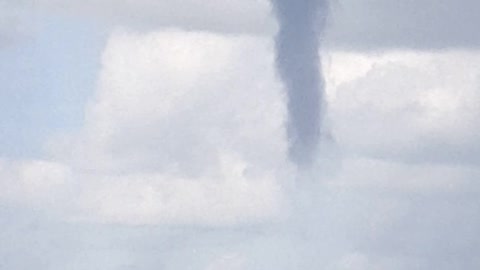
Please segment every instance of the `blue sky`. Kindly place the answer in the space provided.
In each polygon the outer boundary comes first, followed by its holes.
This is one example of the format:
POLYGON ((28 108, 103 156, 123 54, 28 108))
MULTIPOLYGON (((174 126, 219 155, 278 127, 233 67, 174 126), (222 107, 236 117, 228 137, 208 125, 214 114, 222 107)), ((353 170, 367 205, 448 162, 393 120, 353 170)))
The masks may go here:
POLYGON ((321 124, 326 131, 314 152, 314 164, 301 170, 289 159, 286 122, 288 111, 284 85, 275 68, 275 36, 279 27, 268 0, 100 1, 62 0, 0 1, 0 221, 0 269, 123 270, 127 269, 204 270, 316 269, 337 270, 478 269, 479 232, 480 124, 480 44, 476 29, 480 5, 475 0, 420 0, 416 1, 346 0, 331 1, 325 34, 320 36, 321 74, 324 78, 326 111, 321 124))
POLYGON ((0 53, 3 60, 0 65, 2 90, 2 100, 3 116, 0 120, 2 128, 1 140, 10 142, 1 145, 1 152, 5 155, 16 158, 26 158, 41 157, 45 140, 57 132, 69 132, 79 128, 83 122, 84 108, 88 98, 93 93, 97 74, 102 47, 105 42, 105 32, 99 25, 80 18, 62 16, 46 12, 40 12, 31 19, 34 26, 28 34, 2 49, 0 53))

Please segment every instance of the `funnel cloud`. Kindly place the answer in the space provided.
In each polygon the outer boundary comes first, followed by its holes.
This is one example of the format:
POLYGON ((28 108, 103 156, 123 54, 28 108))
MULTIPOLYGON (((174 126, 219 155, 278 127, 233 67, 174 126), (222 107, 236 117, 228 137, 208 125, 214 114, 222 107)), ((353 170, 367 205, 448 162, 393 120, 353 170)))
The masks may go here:
POLYGON ((309 167, 313 163, 318 147, 321 131, 321 121, 324 104, 323 100, 324 92, 324 80, 321 74, 320 57, 318 52, 328 10, 328 4, 326 0, 272 0, 273 8, 279 24, 279 30, 276 37, 276 61, 277 69, 287 91, 288 105, 287 131, 289 139, 289 154, 290 160, 300 167, 309 167))

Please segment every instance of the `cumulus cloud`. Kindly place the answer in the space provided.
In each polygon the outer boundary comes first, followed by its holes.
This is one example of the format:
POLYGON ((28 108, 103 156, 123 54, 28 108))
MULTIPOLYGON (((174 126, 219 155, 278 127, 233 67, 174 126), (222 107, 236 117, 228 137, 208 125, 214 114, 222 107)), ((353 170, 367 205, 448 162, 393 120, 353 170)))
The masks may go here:
POLYGON ((100 220, 127 223, 177 223, 228 224, 253 221, 278 216, 282 202, 282 189, 289 166, 286 160, 286 144, 283 127, 285 108, 279 85, 274 78, 272 45, 267 39, 244 36, 238 37, 224 37, 212 34, 175 31, 165 31, 142 35, 117 31, 111 37, 103 55, 103 65, 96 94, 87 110, 85 127, 82 133, 64 144, 56 142, 51 146, 61 160, 69 160, 74 169, 83 174, 77 178, 86 183, 85 195, 79 199, 82 207, 94 211, 100 220))
POLYGON ((479 125, 479 105, 474 101, 478 99, 479 76, 478 52, 460 52, 425 53, 411 52, 397 52, 359 56, 341 53, 331 58, 332 68, 342 75, 336 75, 336 90, 332 98, 331 112, 335 128, 335 136, 341 146, 357 154, 380 158, 402 160, 406 162, 423 162, 470 163, 477 164, 479 155, 478 134, 475 127, 479 125), (358 69, 354 70, 345 66, 359 62, 358 69), (355 79, 346 82, 341 76, 350 76, 355 79))
MULTIPOLYGON (((328 118, 337 154, 320 153, 322 166, 300 176, 293 171, 286 157, 285 102, 282 89, 273 69, 273 45, 270 38, 275 29, 268 1, 94 1, 76 1, 38 0, 37 7, 99 18, 134 29, 157 29, 149 33, 115 31, 110 37, 104 51, 96 91, 85 110, 85 124, 78 133, 58 136, 48 142, 48 159, 15 161, 5 157, 0 160, 0 243, 0 268, 77 269, 224 269, 477 269, 480 223, 478 197, 479 160, 478 127, 479 52, 458 47, 475 47, 478 43, 473 27, 479 5, 475 1, 421 0, 411 4, 395 1, 338 1, 332 5, 328 42, 332 48, 370 50, 398 48, 424 49, 457 47, 453 50, 435 52, 400 50, 372 53, 329 51, 323 60, 328 100, 328 118)), ((18 27, 23 10, 14 1, 0 1, 0 41, 5 41, 21 32, 18 27)))
POLYGON ((90 184, 85 187, 79 199, 79 214, 71 218, 75 220, 134 225, 157 224, 174 224, 210 226, 223 226, 267 222, 282 216, 282 186, 277 181, 273 172, 261 176, 249 177, 244 174, 245 165, 236 163, 223 165, 221 173, 215 178, 209 175, 195 178, 180 178, 168 174, 156 173, 120 176, 102 175, 82 175, 78 178, 87 180, 90 184))
POLYGON ((462 192, 478 190, 478 186, 475 181, 480 177, 480 172, 479 168, 456 164, 441 164, 407 163, 376 158, 357 157, 353 158, 351 157, 343 160, 342 169, 337 177, 328 180, 328 183, 333 186, 350 189, 364 189, 393 190, 405 192, 435 193, 442 192, 462 192))
MULTIPOLYGON (((118 31, 111 36, 104 52, 97 90, 86 111, 85 126, 78 135, 54 138, 48 145, 53 159, 61 161, 75 180, 76 195, 72 197, 76 209, 69 218, 129 224, 197 224, 224 225, 275 219, 284 214, 288 187, 294 177, 286 156, 287 140, 284 129, 285 109, 283 92, 273 70, 273 55, 272 42, 265 38, 246 36, 227 37, 215 34, 168 30, 146 34, 118 31)), ((477 123, 479 108, 475 103, 478 85, 477 62, 478 54, 472 51, 457 51, 437 53, 397 51, 383 54, 330 53, 323 63, 326 74, 330 122, 337 147, 344 158, 337 168, 323 168, 309 175, 335 189, 380 189, 401 192, 462 192, 473 188, 479 172, 473 165, 478 163, 477 123)), ((322 161, 332 165, 337 157, 329 156, 322 161)))
POLYGON ((1 199, 14 204, 23 206, 28 205, 38 206, 41 208, 55 208, 56 199, 61 200, 67 199, 63 195, 68 190, 64 189, 69 185, 72 175, 69 167, 59 163, 41 160, 19 161, 13 161, 5 159, 0 160, 0 186, 1 190, 0 195, 1 199))
MULTIPOLYGON (((55 137, 49 143, 50 161, 1 161, 0 166, 1 199, 3 203, 46 210, 61 210, 61 224, 63 239, 55 241, 41 238, 51 230, 41 228, 31 239, 45 241, 44 250, 55 250, 60 242, 67 251, 61 262, 50 256, 53 266, 42 260, 41 251, 31 250, 28 259, 45 263, 39 269, 63 269, 72 264, 78 268, 101 264, 106 269, 127 269, 142 266, 146 269, 218 269, 224 267, 235 269, 289 269, 301 267, 332 269, 351 269, 355 267, 369 269, 472 268, 479 264, 472 252, 478 243, 478 183, 476 121, 479 109, 475 103, 478 86, 478 51, 424 52, 400 51, 375 54, 332 52, 324 60, 330 123, 342 160, 328 175, 323 171, 312 172, 307 179, 298 179, 287 160, 285 128, 285 102, 282 89, 273 71, 273 43, 267 38, 247 36, 224 36, 212 33, 164 30, 147 34, 118 31, 112 34, 105 49, 96 92, 86 109, 85 126, 76 135, 55 137), (118 230, 99 224, 128 225, 118 230), (145 225, 164 225, 157 231, 151 227, 134 227, 145 225), (98 224, 92 227, 80 227, 86 223, 98 224), (297 191, 289 185, 297 180, 297 191), (465 254, 460 259, 451 254, 465 254), (83 232, 79 240, 73 236, 83 232)), ((17 238, 0 233, 1 239, 13 244, 17 238)), ((12 221, 9 234, 23 236, 12 221)), ((19 266, 24 260, 5 261, 6 266, 19 266)))

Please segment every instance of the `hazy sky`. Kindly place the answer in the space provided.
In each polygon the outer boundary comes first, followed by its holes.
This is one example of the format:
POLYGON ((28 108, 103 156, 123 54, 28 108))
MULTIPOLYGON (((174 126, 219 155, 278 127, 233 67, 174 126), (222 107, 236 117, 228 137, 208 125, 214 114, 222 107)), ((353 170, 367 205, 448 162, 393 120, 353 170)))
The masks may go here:
POLYGON ((358 270, 367 269, 478 269, 480 245, 480 70, 479 1, 470 0, 331 0, 325 36, 320 36, 323 72, 326 84, 328 137, 323 139, 314 169, 299 172, 288 159, 285 126, 287 112, 285 90, 275 71, 274 37, 278 28, 268 0, 148 0, 128 1, 0 0, 0 195, 0 269, 103 269, 229 270, 296 269, 358 270))

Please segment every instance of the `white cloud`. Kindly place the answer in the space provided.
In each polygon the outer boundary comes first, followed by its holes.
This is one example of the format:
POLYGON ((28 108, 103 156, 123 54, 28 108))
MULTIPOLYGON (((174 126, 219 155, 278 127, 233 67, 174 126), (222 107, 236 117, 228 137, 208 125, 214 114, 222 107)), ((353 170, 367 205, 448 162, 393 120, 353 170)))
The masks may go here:
POLYGON ((151 224, 179 224, 220 226, 256 223, 278 218, 284 215, 282 202, 283 190, 274 172, 267 172, 262 175, 252 177, 245 174, 246 168, 242 161, 225 159, 217 176, 208 175, 195 178, 183 178, 165 173, 129 174, 123 176, 105 175, 80 175, 79 180, 83 178, 89 183, 79 199, 80 214, 71 218, 76 219, 106 223, 114 223, 134 225, 151 224))
MULTIPOLYGON (((156 269, 161 261, 163 269, 186 269, 195 265, 200 269, 277 269, 307 266, 328 269, 408 269, 420 265, 426 267, 460 259, 451 254, 466 254, 465 265, 479 264, 469 252, 478 239, 477 198, 479 169, 471 160, 437 156, 437 145, 448 144, 450 151, 465 149, 465 156, 475 156, 477 106, 475 101, 478 84, 476 68, 479 53, 466 51, 425 53, 399 51, 379 54, 332 52, 324 64, 327 79, 332 130, 343 158, 331 173, 315 172, 306 179, 295 176, 286 157, 286 144, 284 132, 285 102, 279 82, 274 76, 272 43, 267 39, 244 36, 224 36, 206 33, 166 30, 147 34, 117 32, 112 35, 104 51, 97 90, 86 109, 85 126, 76 136, 52 139, 49 145, 54 161, 1 161, 0 166, 0 201, 55 211, 59 209, 63 220, 71 221, 60 240, 44 242, 49 250, 59 243, 67 246, 65 253, 78 254, 78 247, 87 255, 51 256, 46 259, 60 269, 64 264, 85 267, 104 262, 109 268, 144 266, 156 269), (97 223, 131 225, 173 225, 176 230, 157 231, 156 227, 133 226, 116 230, 97 223), (294 180, 307 191, 290 193, 289 182, 294 180), (80 220, 98 224, 86 230, 75 222, 80 220), (203 226, 234 226, 218 230, 201 230, 203 226), (294 213, 293 218, 274 223, 288 212, 294 213), (241 226, 260 223, 265 226, 241 226), (422 163, 411 157, 422 157, 422 163), (424 148, 409 147, 410 143, 424 148)), ((15 244, 19 235, 25 246, 37 239, 18 230, 3 239, 15 244)), ((35 248, 27 257, 43 257, 35 248)), ((37 233, 49 235, 57 227, 37 233)), ((15 265, 24 261, 14 261, 5 265, 15 265)), ((328 157, 321 161, 335 163, 328 157)))
MULTIPOLYGON (((73 162, 78 168, 103 174, 106 180, 104 190, 87 197, 96 204, 103 194, 110 194, 110 201, 103 204, 97 215, 123 222, 170 223, 232 224, 241 220, 262 219, 277 214, 282 195, 282 182, 290 175, 280 168, 287 164, 285 152, 286 144, 283 128, 285 112, 283 96, 273 71, 273 53, 270 42, 262 38, 242 37, 223 37, 211 34, 191 33, 170 30, 146 35, 118 32, 112 36, 103 57, 104 64, 97 95, 89 108, 85 132, 74 151, 73 162), (132 194, 131 205, 149 205, 143 213, 127 208, 123 199, 139 178, 151 179, 137 185, 139 197, 132 194), (164 184, 169 181, 176 191, 170 201, 162 201, 164 184), (215 209, 212 215, 195 216, 205 209, 215 209), (243 172, 234 177, 228 172, 241 166, 243 172), (123 183, 113 193, 109 186, 112 182, 123 183), (236 190, 242 190, 238 200, 231 196, 236 190), (123 177, 110 177, 111 172, 122 173, 123 177), (219 199, 225 207, 216 209, 219 199), (225 157, 235 162, 222 162, 225 157), (185 186, 193 179, 195 185, 185 186), (261 192, 251 192, 258 188, 261 192)), ((334 136, 345 158, 336 173, 326 176, 328 184, 335 188, 352 188, 394 190, 401 192, 458 192, 471 189, 480 171, 469 165, 476 154, 476 138, 475 125, 479 109, 474 102, 478 85, 476 53, 467 51, 428 53, 399 51, 373 55, 333 52, 324 64, 327 76, 331 121, 334 136), (446 150, 436 149, 438 145, 445 145, 446 150), (349 68, 355 62, 358 69, 349 68)))
POLYGON ((333 136, 345 157, 337 175, 328 180, 329 184, 349 188, 353 187, 365 189, 400 190, 407 192, 456 192, 477 189, 476 179, 480 176, 480 172, 477 167, 480 150, 478 131, 480 108, 476 101, 479 97, 480 75, 478 62, 480 54, 475 51, 420 52, 409 51, 395 51, 378 54, 365 54, 342 52, 334 52, 323 62, 328 83, 329 113, 333 136))
POLYGON ((478 163, 479 137, 476 128, 479 124, 480 107, 476 101, 479 97, 480 77, 479 67, 480 53, 473 51, 454 51, 437 53, 415 52, 395 52, 363 56, 346 54, 333 55, 330 64, 329 76, 335 81, 335 90, 331 90, 331 115, 335 136, 341 146, 348 151, 371 157, 420 162, 478 163), (352 63, 360 63, 358 71, 352 72, 348 66, 352 63), (352 76, 352 80, 345 79, 344 76, 352 76))
POLYGON ((199 174, 218 163, 217 153, 227 150, 240 153, 261 166, 270 162, 266 157, 274 156, 277 161, 284 158, 283 122, 284 110, 283 100, 279 86, 274 77, 272 55, 268 53, 271 44, 266 40, 246 37, 228 38, 207 34, 168 31, 154 34, 136 36, 124 33, 114 34, 106 48, 103 58, 104 67, 100 78, 99 89, 87 113, 85 136, 86 144, 79 147, 80 152, 90 147, 84 155, 98 151, 103 152, 105 156, 93 164, 89 158, 83 158, 90 165, 104 167, 119 166, 126 171, 130 165, 137 169, 148 170, 166 165, 172 172, 176 170, 192 175, 199 174))
MULTIPOLYGON (((286 156, 286 141, 284 132, 285 102, 281 88, 274 72, 272 43, 267 39, 248 36, 224 36, 206 33, 165 30, 146 34, 140 34, 118 31, 111 36, 104 52, 97 91, 86 110, 85 126, 81 132, 70 138, 54 138, 49 146, 56 160, 61 160, 74 179, 75 191, 69 199, 76 209, 68 216, 73 219, 92 220, 105 223, 142 224, 181 224, 226 225, 264 221, 281 216, 285 210, 286 187, 294 178, 286 156)), ((396 190, 400 192, 456 192, 472 189, 479 172, 474 166, 478 144, 475 130, 479 109, 476 103, 478 83, 477 52, 466 51, 425 53, 400 51, 381 54, 366 54, 331 52, 325 62, 332 132, 344 157, 343 164, 328 176, 322 171, 326 182, 332 190, 353 189, 396 190), (438 150, 438 145, 447 146, 438 150)), ((68 181, 63 190, 71 188, 68 181)))
POLYGON ((369 265, 369 261, 367 257, 365 255, 357 253, 352 253, 346 255, 340 259, 340 260, 336 265, 332 267, 332 269, 339 270, 361 270, 372 269, 371 265, 369 265))
POLYGON ((246 266, 246 260, 241 254, 237 254, 233 253, 234 254, 226 254, 217 258, 213 260, 210 265, 207 266, 206 270, 221 270, 225 269, 238 270, 248 269, 246 266))
POLYGON ((55 208, 56 199, 64 199, 65 188, 69 185, 72 177, 72 173, 68 167, 59 163, 40 160, 20 161, 10 161, 5 159, 0 161, 0 198, 15 204, 24 205, 32 205, 40 207, 55 208))
POLYGON ((96 94, 87 110, 85 127, 82 133, 71 141, 55 142, 52 147, 62 161, 67 159, 77 173, 77 180, 84 182, 85 188, 79 199, 83 219, 91 218, 105 222, 116 222, 134 224, 168 223, 221 225, 254 222, 281 216, 282 189, 290 169, 286 159, 286 144, 283 126, 285 110, 281 88, 274 78, 272 44, 267 39, 244 36, 236 37, 223 37, 219 35, 168 30, 144 35, 116 31, 111 37, 103 55, 103 65, 96 94))
POLYGON ((426 193, 451 192, 462 192, 471 191, 473 187, 478 186, 476 180, 480 175, 480 169, 475 167, 447 164, 423 164, 398 162, 379 159, 354 157, 354 158, 345 158, 337 176, 328 180, 328 184, 334 187, 351 189, 352 188, 383 190, 394 190, 402 192, 417 192, 426 193))
MULTIPOLYGON (((479 53, 475 51, 420 52, 402 51, 373 54, 330 52, 326 64, 331 128, 344 160, 329 175, 323 171, 311 173, 318 186, 302 193, 289 194, 289 180, 307 180, 300 187, 312 187, 307 179, 296 179, 286 158, 284 129, 285 103, 279 83, 274 75, 272 43, 266 38, 212 34, 165 29, 147 34, 114 32, 105 49, 96 93, 86 110, 85 125, 77 135, 53 138, 50 144, 51 160, 12 161, 0 159, 0 216, 5 229, 0 234, 3 244, 0 252, 6 259, 1 262, 6 268, 19 268, 32 263, 40 269, 91 268, 100 264, 105 269, 135 268, 156 269, 269 269, 304 268, 359 269, 473 269, 479 265, 476 252, 479 224, 478 183, 478 121, 479 53), (37 209, 60 212, 62 220, 125 225, 163 224, 183 226, 125 227, 46 222, 37 209), (203 231, 203 226, 235 226, 266 221, 267 225, 203 231), (288 210, 298 211, 292 220, 271 224, 288 210), (288 206, 286 201, 300 198, 304 200, 288 206)), ((200 29, 256 33, 251 24, 210 26, 225 19, 213 16, 200 29)), ((174 13, 167 24, 189 28, 198 21, 174 13)), ((69 8, 95 8, 95 2, 73 2, 69 8)), ((113 1, 97 2, 98 12, 105 15, 113 1)), ((144 10, 168 3, 137 1, 144 10)), ((123 1, 125 10, 138 8, 136 2, 123 1)), ((125 11, 111 16, 117 20, 129 13, 125 11)), ((68 2, 51 2, 59 7, 68 2)))

